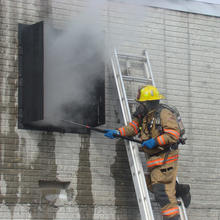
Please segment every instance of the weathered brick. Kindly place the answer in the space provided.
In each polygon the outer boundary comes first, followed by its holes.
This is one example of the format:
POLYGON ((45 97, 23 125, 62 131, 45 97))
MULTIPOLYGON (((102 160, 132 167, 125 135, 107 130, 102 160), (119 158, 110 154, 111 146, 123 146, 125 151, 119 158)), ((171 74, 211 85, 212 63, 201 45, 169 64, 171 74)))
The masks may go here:
MULTIPOLYGON (((13 210, 14 219, 62 219, 115 220, 140 219, 140 214, 138 209, 125 148, 123 144, 119 146, 116 141, 109 140, 101 134, 92 133, 91 136, 82 136, 75 134, 50 133, 17 129, 17 80, 18 75, 17 44, 17 23, 31 24, 50 17, 57 26, 61 26, 69 18, 71 13, 76 17, 88 6, 88 1, 37 1, 15 0, 11 1, 3 0, 1 4, 0 15, 0 106, 0 151, 1 161, 0 190, 8 193, 0 197, 0 220, 11 220, 12 216, 9 210, 13 210), (40 200, 39 180, 66 181, 70 182, 69 190, 74 191, 68 203, 58 209, 40 200), (42 211, 45 206, 56 217, 48 216, 42 211)), ((216 220, 220 218, 219 203, 219 169, 218 164, 219 152, 219 135, 220 91, 219 87, 220 81, 219 71, 220 67, 219 18, 150 7, 138 6, 134 7, 143 15, 138 25, 128 18, 136 16, 134 11, 124 10, 124 2, 108 1, 107 5, 103 6, 102 18, 108 33, 112 33, 115 39, 122 37, 119 47, 120 51, 138 54, 144 49, 148 49, 156 83, 161 92, 165 94, 170 104, 174 104, 180 109, 187 131, 188 140, 186 145, 181 147, 179 178, 183 183, 190 183, 192 191, 192 204, 187 211, 190 220, 216 220), (133 32, 132 37, 127 34, 133 32)), ((118 119, 119 105, 112 83, 110 71, 106 81, 106 123, 105 128, 115 128, 124 123, 118 119)), ((157 205, 153 202, 156 216, 160 216, 157 205)))

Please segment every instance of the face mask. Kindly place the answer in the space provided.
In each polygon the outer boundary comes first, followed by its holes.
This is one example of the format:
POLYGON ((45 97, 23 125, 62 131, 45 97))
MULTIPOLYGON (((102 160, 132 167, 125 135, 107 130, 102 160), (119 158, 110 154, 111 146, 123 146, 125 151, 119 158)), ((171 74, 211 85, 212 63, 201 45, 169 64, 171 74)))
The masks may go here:
POLYGON ((156 108, 157 108, 157 107, 159 103, 159 101, 147 101, 142 103, 141 103, 143 107, 144 107, 146 112, 148 112, 156 108))
POLYGON ((141 103, 138 108, 138 114, 142 115, 140 116, 145 116, 146 115, 148 111, 146 107, 144 107, 146 106, 142 104, 144 103, 141 103))
POLYGON ((148 112, 151 108, 152 104, 151 106, 151 102, 146 102, 142 103, 142 104, 147 111, 148 112))

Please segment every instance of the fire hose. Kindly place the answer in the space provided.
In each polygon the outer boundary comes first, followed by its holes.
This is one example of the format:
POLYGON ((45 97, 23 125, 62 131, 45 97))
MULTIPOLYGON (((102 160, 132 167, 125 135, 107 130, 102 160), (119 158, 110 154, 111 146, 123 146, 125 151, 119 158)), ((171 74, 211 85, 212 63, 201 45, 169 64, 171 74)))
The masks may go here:
MULTIPOLYGON (((82 127, 87 128, 87 129, 95 131, 101 133, 106 133, 107 131, 107 129, 103 129, 94 127, 92 127, 88 125, 81 124, 73 121, 65 120, 61 120, 67 123, 69 123, 82 127)), ((124 139, 130 141, 135 142, 141 144, 142 144, 142 141, 132 138, 124 136, 122 136, 118 134, 114 134, 115 137, 118 138, 124 139)))
MULTIPOLYGON (((101 133, 105 133, 109 130, 105 129, 102 129, 82 124, 72 121, 66 120, 61 120, 67 123, 69 123, 82 127, 101 133)), ((124 136, 118 135, 119 134, 114 134, 115 137, 118 138, 124 139, 130 141, 135 142, 141 144, 142 144, 142 141, 132 138, 124 136)), ((163 153, 169 152, 172 149, 170 147, 163 149, 164 148, 160 149, 162 150, 156 153, 151 155, 152 156, 157 156, 163 153)), ((143 148, 139 148, 140 151, 143 148)))

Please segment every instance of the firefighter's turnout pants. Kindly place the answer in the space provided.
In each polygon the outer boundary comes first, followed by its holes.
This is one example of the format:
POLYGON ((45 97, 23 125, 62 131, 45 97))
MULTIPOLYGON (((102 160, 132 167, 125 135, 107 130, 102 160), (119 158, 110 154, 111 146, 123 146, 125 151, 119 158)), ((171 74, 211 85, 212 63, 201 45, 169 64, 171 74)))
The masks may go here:
POLYGON ((176 184, 177 166, 178 156, 178 150, 173 150, 166 155, 166 153, 160 154, 162 155, 150 157, 147 161, 147 165, 149 172, 150 170, 149 175, 146 176, 146 180, 149 190, 153 192, 155 196, 156 201, 160 204, 161 208, 161 214, 166 218, 171 218, 177 215, 179 215, 179 209, 177 203, 176 196, 176 192, 175 188, 176 184))

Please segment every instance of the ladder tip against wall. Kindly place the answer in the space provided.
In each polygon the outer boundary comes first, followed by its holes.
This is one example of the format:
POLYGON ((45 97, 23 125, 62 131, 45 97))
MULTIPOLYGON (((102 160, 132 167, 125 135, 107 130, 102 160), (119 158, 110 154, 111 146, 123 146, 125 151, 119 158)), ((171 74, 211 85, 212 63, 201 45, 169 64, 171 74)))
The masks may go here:
POLYGON ((140 56, 129 54, 124 54, 118 53, 118 55, 117 53, 118 57, 127 59, 131 59, 139 61, 146 61, 146 57, 144 56, 140 56))

